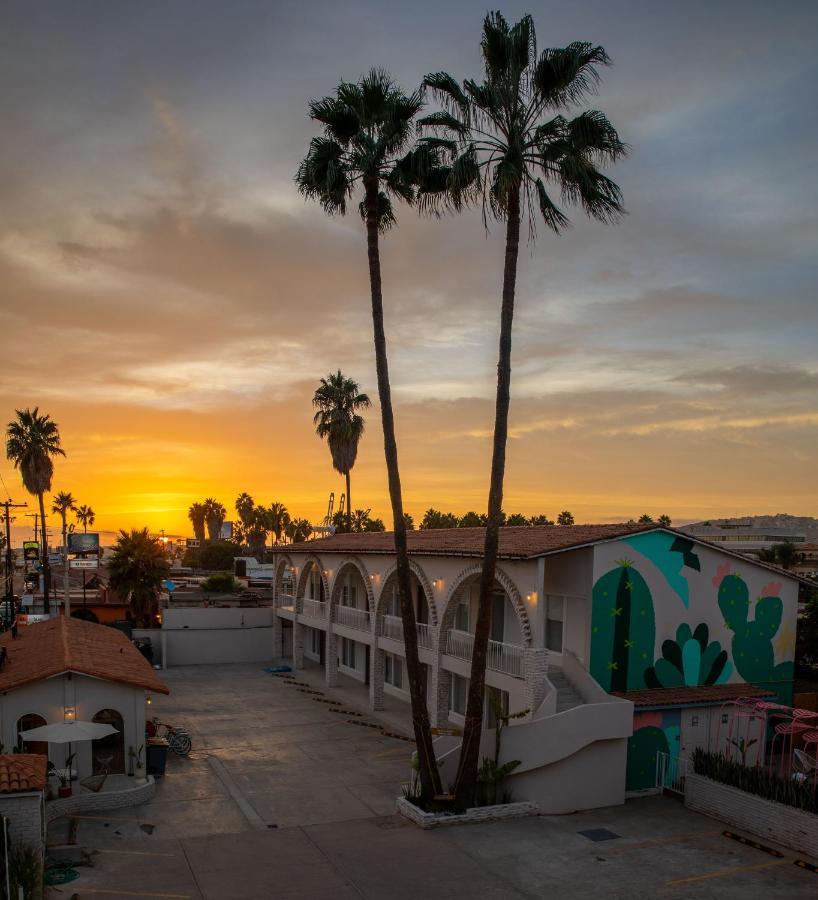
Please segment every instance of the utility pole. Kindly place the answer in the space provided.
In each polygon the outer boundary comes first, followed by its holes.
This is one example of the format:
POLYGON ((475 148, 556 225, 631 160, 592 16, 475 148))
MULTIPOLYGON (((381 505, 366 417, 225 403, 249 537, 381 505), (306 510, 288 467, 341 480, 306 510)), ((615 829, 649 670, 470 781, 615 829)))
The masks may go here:
POLYGON ((11 602, 13 598, 13 560, 11 544, 10 525, 11 521, 10 510, 14 508, 25 508, 28 504, 15 504, 10 499, 7 500, 1 504, 4 508, 6 545, 5 575, 5 597, 6 601, 11 602))

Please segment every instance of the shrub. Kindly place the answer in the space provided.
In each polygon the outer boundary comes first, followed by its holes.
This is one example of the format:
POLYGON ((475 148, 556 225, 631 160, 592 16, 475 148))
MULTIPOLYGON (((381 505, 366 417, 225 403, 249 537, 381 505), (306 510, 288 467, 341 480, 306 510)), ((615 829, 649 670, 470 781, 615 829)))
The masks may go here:
POLYGON ((810 778, 800 782, 790 779, 780 778, 774 773, 759 767, 746 766, 737 761, 729 759, 723 754, 710 752, 698 748, 691 754, 694 773, 766 799, 797 808, 818 815, 818 795, 810 778))
POLYGON ((210 593, 234 593, 242 589, 243 585, 229 572, 213 573, 202 583, 201 588, 203 592, 210 593))

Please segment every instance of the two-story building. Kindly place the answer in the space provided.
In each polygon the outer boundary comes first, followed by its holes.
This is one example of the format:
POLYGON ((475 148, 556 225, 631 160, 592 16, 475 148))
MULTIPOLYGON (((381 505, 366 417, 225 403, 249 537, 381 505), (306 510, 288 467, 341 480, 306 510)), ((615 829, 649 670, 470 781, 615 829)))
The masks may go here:
MULTIPOLYGON (((671 529, 653 526, 596 525, 588 526, 505 527, 501 531, 488 653, 487 689, 509 712, 527 711, 525 717, 504 731, 503 758, 521 760, 510 786, 518 799, 536 799, 546 813, 622 803, 626 792, 654 784, 657 751, 673 756, 725 740, 719 727, 724 704, 740 696, 791 698, 798 585, 787 573, 671 529)), ((398 605, 393 534, 342 534, 281 548, 276 553, 274 587, 274 656, 290 659, 295 669, 316 663, 323 667, 327 686, 349 679, 367 687, 372 710, 382 709, 386 694, 408 701, 402 622, 398 605)), ((408 540, 419 650, 430 717, 437 727, 462 724, 466 703, 485 529, 460 528, 409 532, 408 540)), ((445 778, 458 748, 440 743, 445 778)))

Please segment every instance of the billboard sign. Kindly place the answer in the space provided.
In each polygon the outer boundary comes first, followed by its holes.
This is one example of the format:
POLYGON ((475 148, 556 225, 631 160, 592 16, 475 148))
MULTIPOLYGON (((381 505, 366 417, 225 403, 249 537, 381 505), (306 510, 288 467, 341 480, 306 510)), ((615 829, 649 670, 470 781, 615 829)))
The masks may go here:
POLYGON ((81 554, 90 553, 97 554, 99 549, 99 533, 93 532, 73 532, 68 535, 68 549, 70 553, 81 554))
POLYGON ((199 539, 193 538, 189 538, 185 540, 185 544, 187 548, 197 548, 201 545, 199 539))
POLYGON ((222 540, 231 540, 233 531, 233 521, 226 521, 222 523, 220 528, 219 539, 222 540))
POLYGON ((97 560, 91 559, 73 559, 69 561, 69 567, 73 569, 96 569, 98 564, 97 560))
POLYGON ((25 541, 23 544, 23 559, 27 562, 34 562, 39 561, 40 546, 37 541, 25 541))

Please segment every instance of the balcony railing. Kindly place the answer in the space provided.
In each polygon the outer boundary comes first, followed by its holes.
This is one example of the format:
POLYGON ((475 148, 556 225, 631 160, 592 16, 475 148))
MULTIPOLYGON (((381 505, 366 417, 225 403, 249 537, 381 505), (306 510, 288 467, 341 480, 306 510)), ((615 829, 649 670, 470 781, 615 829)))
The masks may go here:
POLYGON ((523 678, 523 655, 522 646, 490 640, 488 644, 487 659, 487 668, 517 677, 523 678))
POLYGON ((324 602, 312 599, 305 599, 303 602, 303 611, 304 615, 316 618, 325 618, 326 602, 324 602))
POLYGON ((433 650, 432 638, 432 634, 430 630, 430 626, 426 623, 417 623, 418 646, 425 649, 433 650))
POLYGON ((368 631, 370 627, 370 613, 365 610, 339 605, 336 608, 336 622, 343 625, 360 630, 368 631))
POLYGON ((403 625, 401 617, 390 615, 384 615, 382 629, 383 636, 398 641, 403 641, 403 625))
MULTIPOLYGON (((523 664, 523 648, 518 645, 489 640, 487 651, 487 669, 511 675, 520 678, 524 677, 523 664)), ((446 653, 461 659, 470 660, 473 652, 474 635, 468 632, 451 629, 447 636, 446 653)))
POLYGON ((474 635, 468 632, 452 629, 448 631, 447 640, 447 653, 458 658, 469 660, 471 658, 473 647, 474 635))
POLYGON ((289 607, 295 605, 295 599, 292 595, 284 593, 278 593, 274 600, 274 605, 276 608, 281 607, 289 607))

